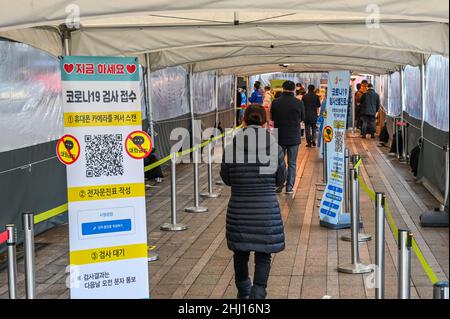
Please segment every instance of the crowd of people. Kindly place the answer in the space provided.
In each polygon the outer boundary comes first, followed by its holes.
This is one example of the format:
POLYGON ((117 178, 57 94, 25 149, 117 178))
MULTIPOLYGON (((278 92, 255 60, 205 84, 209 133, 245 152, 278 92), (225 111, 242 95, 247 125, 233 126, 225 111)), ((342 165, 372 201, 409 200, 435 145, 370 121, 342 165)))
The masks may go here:
POLYGON ((371 138, 375 138, 375 133, 376 129, 375 126, 376 116, 380 108, 380 99, 379 95, 375 91, 373 85, 366 80, 364 80, 359 84, 357 84, 357 91, 355 94, 355 122, 357 127, 361 132, 361 138, 366 138, 367 134, 371 134, 371 138))

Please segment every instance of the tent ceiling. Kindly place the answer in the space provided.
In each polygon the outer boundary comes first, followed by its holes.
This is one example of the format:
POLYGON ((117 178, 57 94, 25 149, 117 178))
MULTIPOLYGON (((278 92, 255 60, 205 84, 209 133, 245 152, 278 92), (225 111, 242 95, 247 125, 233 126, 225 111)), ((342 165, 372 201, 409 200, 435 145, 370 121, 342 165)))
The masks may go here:
POLYGON ((258 65, 278 69, 277 61, 295 64, 297 68, 314 68, 318 71, 346 66, 354 70, 376 70, 380 74, 407 64, 416 65, 421 61, 422 55, 441 54, 448 57, 448 2, 437 0, 424 1, 372 0, 351 1, 347 0, 318 1, 314 0, 282 0, 276 1, 260 0, 257 5, 252 1, 236 0, 221 1, 203 0, 200 6, 197 0, 187 0, 180 2, 168 2, 164 0, 95 0, 74 0, 69 3, 63 0, 18 0, 12 3, 3 4, 0 13, 0 36, 29 44, 56 55, 61 55, 63 51, 58 27, 75 8, 79 9, 81 20, 81 29, 72 32, 71 55, 118 55, 139 56, 141 63, 143 53, 151 53, 151 69, 158 69, 168 66, 195 63, 195 70, 206 70, 214 66, 227 72, 245 67, 256 69, 258 65), (379 18, 380 24, 376 27, 366 24, 366 18, 379 18), (239 20, 239 25, 235 25, 234 19, 239 20))
POLYGON ((225 22, 232 23, 234 19, 233 12, 239 12, 239 20, 243 22, 257 21, 259 22, 277 19, 276 21, 304 21, 305 18, 309 20, 334 21, 365 20, 370 12, 378 11, 381 20, 427 21, 448 23, 449 3, 439 0, 430 0, 426 1, 418 0, 401 1, 397 0, 329 0, 325 1, 309 0, 261 0, 257 2, 245 0, 229 0, 225 1, 207 0, 190 0, 178 1, 156 0, 95 0, 73 0, 69 2, 65 0, 18 0, 2 3, 2 9, 0 13, 0 31, 38 26, 58 25, 65 22, 67 16, 75 4, 79 9, 83 22, 90 23, 95 19, 97 24, 116 24, 116 19, 110 20, 106 18, 121 17, 133 17, 133 23, 139 22, 138 17, 146 17, 146 23, 157 25, 198 23, 225 22), (173 18, 162 18, 167 15, 173 18))

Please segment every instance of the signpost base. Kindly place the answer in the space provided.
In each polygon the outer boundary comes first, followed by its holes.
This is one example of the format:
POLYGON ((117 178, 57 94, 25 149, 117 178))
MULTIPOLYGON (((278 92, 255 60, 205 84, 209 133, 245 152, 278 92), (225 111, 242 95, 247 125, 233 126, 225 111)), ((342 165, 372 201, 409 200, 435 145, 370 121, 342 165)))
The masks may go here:
POLYGON ((449 213, 445 211, 441 211, 438 209, 436 210, 430 211, 423 213, 420 217, 420 222, 421 226, 426 227, 449 227, 449 213))
POLYGON ((189 207, 185 208, 185 212, 190 213, 203 213, 208 212, 208 208, 200 206, 195 206, 193 207, 189 207))
POLYGON ((200 193, 201 198, 202 197, 209 198, 216 198, 220 197, 221 194, 220 193, 208 192, 203 192, 205 193, 200 193))
MULTIPOLYGON (((372 238, 372 236, 367 234, 361 233, 359 233, 358 236, 358 242, 366 242, 371 240, 372 238)), ((350 234, 346 234, 342 236, 341 235, 341 240, 350 242, 351 240, 351 236, 350 234)))
POLYGON ((373 271, 374 271, 374 268, 373 267, 369 265, 365 265, 360 263, 356 264, 352 264, 350 263, 338 267, 338 272, 344 273, 355 274, 360 274, 369 273, 373 271))

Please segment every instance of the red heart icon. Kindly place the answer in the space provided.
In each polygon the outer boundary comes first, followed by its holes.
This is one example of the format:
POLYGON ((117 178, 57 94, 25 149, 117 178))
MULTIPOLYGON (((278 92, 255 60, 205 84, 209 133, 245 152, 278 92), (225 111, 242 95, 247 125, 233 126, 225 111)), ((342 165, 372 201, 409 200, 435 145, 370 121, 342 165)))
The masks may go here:
POLYGON ((128 72, 128 73, 133 74, 136 70, 136 65, 134 64, 128 64, 126 67, 126 68, 128 72))
POLYGON ((64 71, 65 69, 66 73, 70 73, 68 74, 72 73, 73 69, 74 71, 74 65, 69 63, 65 63, 64 66, 64 71))

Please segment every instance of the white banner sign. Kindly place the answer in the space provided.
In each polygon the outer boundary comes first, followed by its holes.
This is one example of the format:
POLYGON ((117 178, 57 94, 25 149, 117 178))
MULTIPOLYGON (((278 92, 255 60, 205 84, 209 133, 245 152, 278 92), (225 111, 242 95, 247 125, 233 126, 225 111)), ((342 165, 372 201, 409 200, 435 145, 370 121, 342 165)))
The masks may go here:
POLYGON ((344 192, 344 157, 345 143, 346 121, 348 108, 349 96, 350 75, 349 71, 337 71, 333 72, 329 72, 326 111, 327 116, 322 133, 323 142, 327 143, 327 168, 328 178, 326 187, 321 202, 319 211, 321 221, 335 225, 339 224, 341 215, 344 192))
POLYGON ((65 134, 57 148, 58 156, 67 166, 71 279, 71 298, 149 298, 145 191, 143 161, 132 157, 127 153, 125 145, 131 133, 142 129, 139 72, 136 58, 102 57, 87 57, 65 56, 61 61, 61 68, 65 134))

